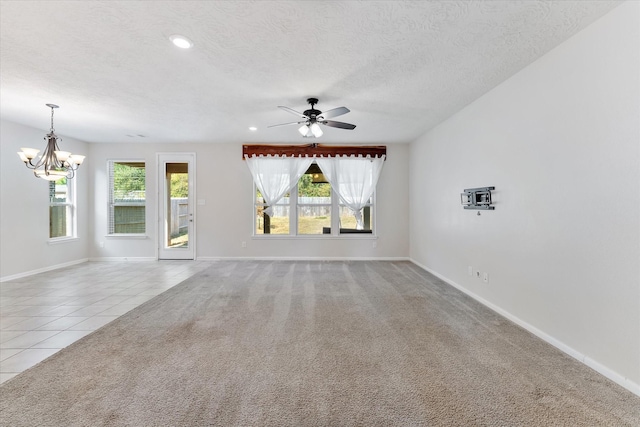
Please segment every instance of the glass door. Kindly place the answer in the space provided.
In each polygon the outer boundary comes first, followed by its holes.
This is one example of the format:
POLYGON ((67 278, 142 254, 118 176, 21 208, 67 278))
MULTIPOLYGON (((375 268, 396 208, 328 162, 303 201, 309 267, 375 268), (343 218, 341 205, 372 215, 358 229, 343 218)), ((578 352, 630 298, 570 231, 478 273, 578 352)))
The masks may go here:
POLYGON ((195 197, 193 189, 195 158, 195 154, 189 153, 164 153, 158 154, 159 174, 159 259, 195 259, 194 229, 195 231, 194 203, 195 197))

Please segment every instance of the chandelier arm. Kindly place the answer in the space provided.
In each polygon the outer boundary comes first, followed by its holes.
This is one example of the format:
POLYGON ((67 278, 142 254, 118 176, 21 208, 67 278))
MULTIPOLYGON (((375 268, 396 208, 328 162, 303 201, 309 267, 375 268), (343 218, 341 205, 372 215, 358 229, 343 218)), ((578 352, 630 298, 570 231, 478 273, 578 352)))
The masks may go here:
POLYGON ((35 164, 31 161, 34 159, 30 159, 26 162, 24 162, 27 167, 28 168, 34 170, 32 169, 36 169, 36 164, 35 164))
POLYGON ((58 169, 63 168, 62 164, 58 159, 54 151, 59 151, 57 143, 58 137, 54 133, 50 133, 44 138, 48 141, 45 149, 40 159, 36 165, 34 169, 44 168, 45 174, 50 175, 49 171, 58 169))

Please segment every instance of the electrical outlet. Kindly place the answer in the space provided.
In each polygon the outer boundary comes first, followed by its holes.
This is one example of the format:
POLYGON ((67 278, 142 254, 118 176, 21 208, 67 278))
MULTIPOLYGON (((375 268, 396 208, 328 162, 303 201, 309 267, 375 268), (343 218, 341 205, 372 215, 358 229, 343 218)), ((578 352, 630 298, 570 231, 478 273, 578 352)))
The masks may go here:
POLYGON ((104 242, 99 242, 99 246, 100 248, 104 248, 104 242))
POLYGON ((247 245, 245 241, 244 240, 241 244, 242 249, 243 248, 246 248, 247 245))
POLYGON ((468 266, 468 276, 473 276, 473 270, 472 266, 468 266))
POLYGON ((489 275, 486 271, 483 275, 483 281, 484 283, 488 283, 489 281, 489 275))

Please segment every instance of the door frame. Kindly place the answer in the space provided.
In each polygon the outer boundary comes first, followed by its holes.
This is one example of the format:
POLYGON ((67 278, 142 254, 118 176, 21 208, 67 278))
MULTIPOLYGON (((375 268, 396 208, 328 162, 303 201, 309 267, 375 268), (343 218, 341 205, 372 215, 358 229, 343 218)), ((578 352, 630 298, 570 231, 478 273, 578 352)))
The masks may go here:
POLYGON ((162 260, 177 259, 196 260, 196 195, 196 152, 156 152, 156 158, 157 180, 157 198, 158 202, 157 221, 157 259, 162 260), (178 257, 168 257, 164 252, 165 227, 166 211, 165 209, 166 171, 165 163, 188 163, 189 191, 188 202, 190 218, 189 227, 189 251, 179 252, 172 252, 178 257), (186 252, 187 256, 183 257, 186 252))

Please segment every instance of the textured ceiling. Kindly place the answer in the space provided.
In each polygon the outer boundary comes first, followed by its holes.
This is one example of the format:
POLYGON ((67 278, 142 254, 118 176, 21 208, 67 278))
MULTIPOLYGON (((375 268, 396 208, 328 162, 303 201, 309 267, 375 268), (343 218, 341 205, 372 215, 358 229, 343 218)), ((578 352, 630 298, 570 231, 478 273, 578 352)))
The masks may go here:
POLYGON ((297 118, 276 107, 281 104, 303 112, 308 96, 318 97, 320 111, 346 105, 352 112, 334 119, 358 125, 353 131, 324 127, 325 133, 318 143, 383 143, 410 142, 506 79, 619 4, 615 1, 525 1, 0 1, 0 105, 2 118, 44 129, 49 128, 49 111, 44 103, 60 104, 54 120, 58 134, 90 142, 263 142, 306 143, 293 126, 266 129, 268 125, 293 121, 297 118), (168 39, 171 34, 182 34, 194 41, 194 49, 180 51, 168 39))

